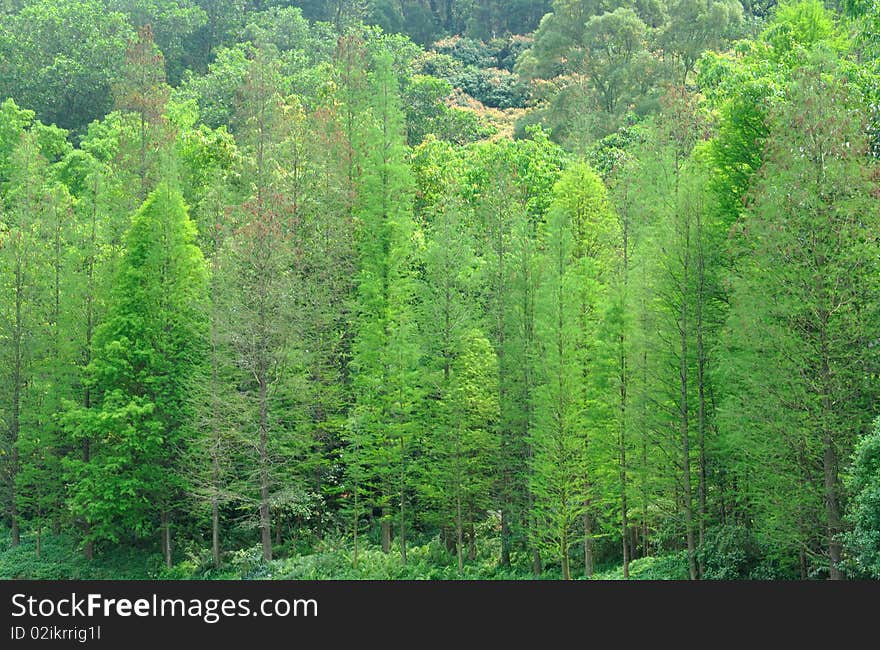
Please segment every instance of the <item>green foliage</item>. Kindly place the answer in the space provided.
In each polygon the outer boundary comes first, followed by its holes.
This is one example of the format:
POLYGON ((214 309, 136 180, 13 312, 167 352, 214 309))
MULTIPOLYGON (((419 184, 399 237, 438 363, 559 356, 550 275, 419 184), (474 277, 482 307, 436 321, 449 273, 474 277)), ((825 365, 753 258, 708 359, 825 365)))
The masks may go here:
POLYGON ((798 70, 787 102, 777 114, 770 137, 773 144, 757 188, 758 195, 738 228, 739 255, 734 280, 734 299, 724 338, 726 343, 723 382, 727 387, 723 410, 736 472, 747 471, 754 492, 749 500, 760 539, 812 547, 823 542, 836 554, 840 522, 838 462, 850 456, 856 440, 874 417, 871 404, 877 388, 858 368, 874 366, 873 346, 862 345, 878 316, 870 296, 876 274, 867 260, 874 259, 873 215, 879 214, 864 161, 867 146, 857 101, 847 92, 834 65, 821 59, 814 68, 798 70), (804 480, 818 469, 824 483, 804 480), (816 540, 816 520, 826 532, 816 540), (811 135, 805 142, 798 134, 804 130, 811 135))
MULTIPOLYGON (((687 558, 685 551, 680 551, 672 554, 654 557, 650 556, 634 560, 629 567, 630 579, 645 580, 686 580, 688 575, 687 558)), ((593 579, 602 580, 620 580, 624 579, 622 568, 615 569, 595 574, 593 579)))
POLYGON ((188 383, 204 352, 204 316, 201 310, 207 276, 202 253, 195 245, 195 230, 179 193, 165 184, 152 193, 133 219, 127 235, 127 248, 118 272, 115 294, 106 319, 95 337, 95 357, 87 370, 99 404, 95 409, 70 405, 64 417, 65 427, 74 440, 93 439, 98 449, 89 462, 70 459, 69 472, 76 483, 70 499, 73 512, 91 523, 94 538, 116 540, 127 530, 144 536, 154 529, 156 509, 172 510, 184 477, 175 471, 187 446, 188 383))
POLYGON ((314 578, 669 578, 744 579, 878 577, 877 412, 878 47, 876 6, 845 1, 845 15, 814 0, 769 3, 730 0, 363 2, 204 0, 7 1, 0 15, 0 495, 4 539, 0 575, 9 577, 314 578))
POLYGON ((413 75, 402 94, 403 103, 406 107, 407 141, 412 146, 418 145, 429 134, 460 144, 465 144, 483 137, 488 133, 488 129, 474 113, 448 106, 445 101, 451 93, 452 88, 448 82, 434 77, 418 75, 413 75))
POLYGON ((188 63, 188 44, 199 29, 207 23, 208 16, 204 10, 194 3, 169 0, 105 0, 106 9, 126 16, 131 25, 138 29, 149 25, 156 37, 156 42, 168 63, 168 78, 173 83, 177 83, 188 63))
POLYGON ((407 492, 412 439, 416 433, 420 387, 418 376, 419 351, 411 305, 415 290, 413 263, 415 228, 411 213, 412 179, 404 158, 403 118, 390 54, 379 57, 372 83, 371 107, 374 121, 366 136, 367 160, 358 207, 358 248, 360 269, 357 280, 356 328, 352 348, 352 368, 355 403, 352 413, 352 433, 349 446, 354 472, 349 478, 352 490, 364 492, 372 505, 382 509, 385 520, 390 521, 392 499, 399 504, 398 523, 402 532, 406 526, 404 507, 407 492), (367 476, 362 477, 360 467, 369 467, 367 476))
POLYGON ((856 445, 852 465, 847 477, 847 485, 853 497, 848 509, 848 518, 854 529, 847 534, 846 541, 852 557, 855 575, 873 578, 880 578, 880 431, 876 422, 874 431, 862 437, 856 445))
MULTIPOLYGON (((0 551, 0 579, 47 580, 115 580, 160 578, 161 555, 153 550, 132 546, 116 546, 102 551, 97 562, 90 562, 82 555, 76 539, 64 535, 58 536, 46 533, 43 538, 40 556, 35 555, 36 540, 34 535, 26 536, 18 547, 10 548, 5 544, 0 551)), ((0 528, 0 538, 7 539, 8 531, 0 528)))
POLYGON ((21 104, 35 110, 42 121, 69 129, 79 129, 108 112, 112 105, 111 87, 121 69, 127 42, 133 31, 121 13, 107 10, 99 0, 80 0, 62 3, 46 1, 29 3, 18 13, 4 14, 0 19, 0 98, 11 97, 21 104))

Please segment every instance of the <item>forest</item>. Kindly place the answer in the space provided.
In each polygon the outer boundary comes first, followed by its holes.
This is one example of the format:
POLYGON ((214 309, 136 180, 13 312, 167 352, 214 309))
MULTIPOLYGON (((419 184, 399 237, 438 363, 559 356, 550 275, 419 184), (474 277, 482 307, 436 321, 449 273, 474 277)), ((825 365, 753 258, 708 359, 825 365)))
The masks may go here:
POLYGON ((880 579, 880 4, 868 0, 48 0, 0 1, 0 579, 138 578, 161 579, 880 579))

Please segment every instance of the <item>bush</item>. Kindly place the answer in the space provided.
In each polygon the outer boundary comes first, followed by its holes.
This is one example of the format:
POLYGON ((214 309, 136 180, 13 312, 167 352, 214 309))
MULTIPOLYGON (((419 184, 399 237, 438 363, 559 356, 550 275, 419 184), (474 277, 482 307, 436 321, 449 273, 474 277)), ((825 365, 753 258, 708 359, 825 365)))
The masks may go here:
POLYGON ((750 533, 741 526, 720 526, 707 529, 704 540, 704 544, 697 550, 697 560, 703 570, 703 578, 711 580, 737 580, 749 578, 753 569, 757 567, 760 561, 760 555, 758 547, 750 533))
POLYGON ((150 549, 128 546, 111 548, 105 551, 99 547, 92 563, 86 560, 77 540, 65 534, 55 535, 44 533, 41 546, 41 558, 36 558, 36 540, 33 534, 23 534, 21 544, 14 549, 8 546, 9 535, 8 530, 1 530, 0 537, 5 543, 0 553, 0 579, 50 580, 121 579, 146 579, 159 577, 162 565, 162 555, 150 549))
POLYGON ((528 96, 528 87, 519 80, 518 76, 512 73, 512 66, 518 53, 525 48, 528 41, 521 39, 494 39, 488 43, 468 38, 454 37, 434 43, 434 51, 420 60, 421 72, 445 79, 455 87, 459 88, 486 106, 501 109, 525 107, 528 96))
MULTIPOLYGON (((679 551, 671 554, 655 557, 651 556, 634 560, 629 565, 630 579, 639 580, 684 580, 688 579, 687 551, 679 551)), ((622 565, 611 570, 594 574, 594 579, 601 580, 624 580, 622 565)))
POLYGON ((873 433, 862 438, 856 447, 850 472, 846 479, 847 487, 853 496, 847 511, 847 519, 854 528, 843 537, 849 556, 846 570, 855 577, 880 578, 880 420, 877 420, 873 433))

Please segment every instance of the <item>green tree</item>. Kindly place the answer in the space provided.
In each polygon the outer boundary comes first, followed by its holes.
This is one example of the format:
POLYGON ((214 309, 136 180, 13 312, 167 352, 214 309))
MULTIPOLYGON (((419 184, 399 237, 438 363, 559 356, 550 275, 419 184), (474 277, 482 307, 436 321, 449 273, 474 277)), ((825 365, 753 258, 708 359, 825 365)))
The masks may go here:
POLYGON ((122 67, 127 42, 133 32, 121 13, 106 10, 104 3, 97 0, 79 0, 61 3, 44 0, 37 2, 28 2, 19 12, 0 15, 0 98, 12 97, 21 104, 35 110, 41 121, 81 132, 89 122, 104 115, 112 106, 112 87, 122 67))
POLYGON ((169 89, 165 81, 164 58, 154 42, 151 28, 147 25, 139 29, 137 37, 129 43, 120 80, 114 87, 116 109, 126 117, 133 117, 133 124, 122 132, 120 148, 122 154, 133 159, 130 165, 140 181, 140 191, 136 198, 142 202, 160 177, 160 152, 167 147, 169 135, 164 115, 169 89))
POLYGON ((704 51, 711 49, 717 50, 729 39, 735 37, 742 26, 743 14, 742 5, 739 0, 676 0, 669 5, 669 20, 659 38, 659 42, 669 50, 673 73, 672 77, 681 85, 685 84, 696 62, 704 51))
POLYGON ((480 329, 482 318, 478 301, 479 262, 475 254, 476 242, 472 232, 473 214, 455 193, 457 167, 447 160, 445 193, 426 215, 430 222, 426 229, 427 241, 422 256, 423 274, 420 329, 423 339, 425 384, 430 398, 427 405, 430 434, 425 436, 422 488, 428 506, 433 506, 442 531, 453 531, 459 571, 463 568, 465 535, 470 559, 475 556, 475 523, 490 503, 495 455, 497 447, 498 395, 497 357, 490 343, 480 329))
MULTIPOLYGON (((45 180, 48 164, 39 151, 34 132, 21 130, 7 163, 9 178, 4 189, 0 254, 3 260, 0 266, 0 281, 4 297, 0 320, 2 335, 2 367, 4 375, 2 395, 3 433, 4 514, 10 524, 12 547, 20 543, 21 520, 19 487, 26 488, 34 470, 28 468, 24 477, 18 477, 22 469, 21 446, 31 458, 40 425, 38 366, 44 360, 47 332, 44 324, 49 316, 45 312, 47 294, 50 288, 45 281, 48 256, 45 244, 51 204, 47 197, 45 180)), ((37 499, 38 503, 32 505, 45 506, 45 499, 37 499)))
POLYGON ((366 159, 357 214, 359 220, 357 242, 359 256, 356 320, 351 362, 355 400, 352 448, 362 458, 355 461, 368 469, 365 485, 352 485, 352 490, 363 493, 374 506, 381 509, 382 547, 387 552, 390 548, 393 504, 396 500, 401 558, 406 561, 406 506, 409 496, 412 447, 418 423, 415 418, 420 395, 418 372, 419 350, 412 307, 415 290, 413 262, 415 227, 412 216, 412 178, 405 159, 404 128, 396 81, 392 72, 390 55, 379 55, 372 83, 372 107, 375 124, 368 134, 366 159))
POLYGON ((296 195, 287 195, 284 179, 287 160, 284 149, 297 118, 295 105, 287 104, 280 95, 277 62, 260 50, 251 64, 241 95, 239 117, 242 149, 245 153, 249 195, 242 207, 235 236, 230 240, 229 291, 233 317, 229 327, 239 373, 238 384, 249 416, 244 437, 256 454, 251 461, 252 470, 242 476, 240 494, 247 505, 256 504, 263 559, 272 560, 272 502, 284 489, 278 484, 276 467, 282 467, 291 432, 281 411, 289 385, 287 381, 293 334, 291 323, 295 316, 295 294, 297 290, 295 254, 297 221, 296 195))
MULTIPOLYGON (((193 61, 193 45, 194 35, 208 22, 208 16, 199 4, 190 0, 182 2, 178 0, 105 0, 108 10, 124 14, 128 18, 128 22, 140 31, 148 27, 156 36, 156 42, 168 64, 168 75, 172 83, 178 83, 185 68, 199 61, 193 61)), ((226 8, 234 11, 235 5, 226 8)))
POLYGON ((172 565, 172 524, 175 512, 181 505, 186 480, 180 468, 191 440, 189 426, 191 380, 204 358, 205 325, 204 302, 207 274, 204 259, 195 242, 196 233, 180 193, 165 183, 152 192, 132 221, 108 314, 94 336, 94 357, 88 369, 95 407, 90 409, 71 404, 63 420, 73 436, 95 441, 88 463, 72 458, 74 481, 71 497, 72 511, 88 520, 93 539, 118 540, 123 533, 148 534, 155 530, 158 515, 166 564, 172 565))
POLYGON ((773 542, 787 560, 799 554, 820 556, 831 579, 841 578, 842 489, 839 475, 859 435, 869 431, 878 391, 873 378, 877 355, 868 341, 876 327, 875 280, 877 197, 872 193, 862 107, 847 89, 834 62, 821 58, 798 72, 783 104, 774 117, 769 140, 772 144, 752 201, 737 229, 739 251, 733 285, 733 301, 726 331, 724 433, 734 454, 739 491, 745 495, 758 532, 773 542))
POLYGON ((568 167, 554 189, 554 201, 549 210, 544 234, 536 312, 536 340, 538 359, 539 385, 535 395, 535 428, 531 435, 533 472, 532 481, 539 544, 560 560, 564 579, 570 578, 569 551, 576 523, 584 516, 585 569, 588 576, 592 573, 590 500, 594 478, 589 470, 588 456, 592 451, 588 432, 592 422, 601 420, 594 411, 599 408, 591 387, 597 385, 592 361, 597 333, 598 312, 608 280, 617 224, 610 210, 604 186, 596 174, 586 165, 579 163, 568 167))

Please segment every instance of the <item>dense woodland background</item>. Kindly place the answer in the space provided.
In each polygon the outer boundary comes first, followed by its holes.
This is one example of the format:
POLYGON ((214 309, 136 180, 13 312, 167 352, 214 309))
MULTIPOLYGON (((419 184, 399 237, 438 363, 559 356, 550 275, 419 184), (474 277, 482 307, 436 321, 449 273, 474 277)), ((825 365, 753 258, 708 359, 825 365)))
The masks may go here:
POLYGON ((2 496, 0 576, 34 578, 132 577, 432 578, 880 578, 880 253, 880 5, 866 0, 554 0, 354 0, 287 2, 232 0, 0 0, 0 461, 2 496))

